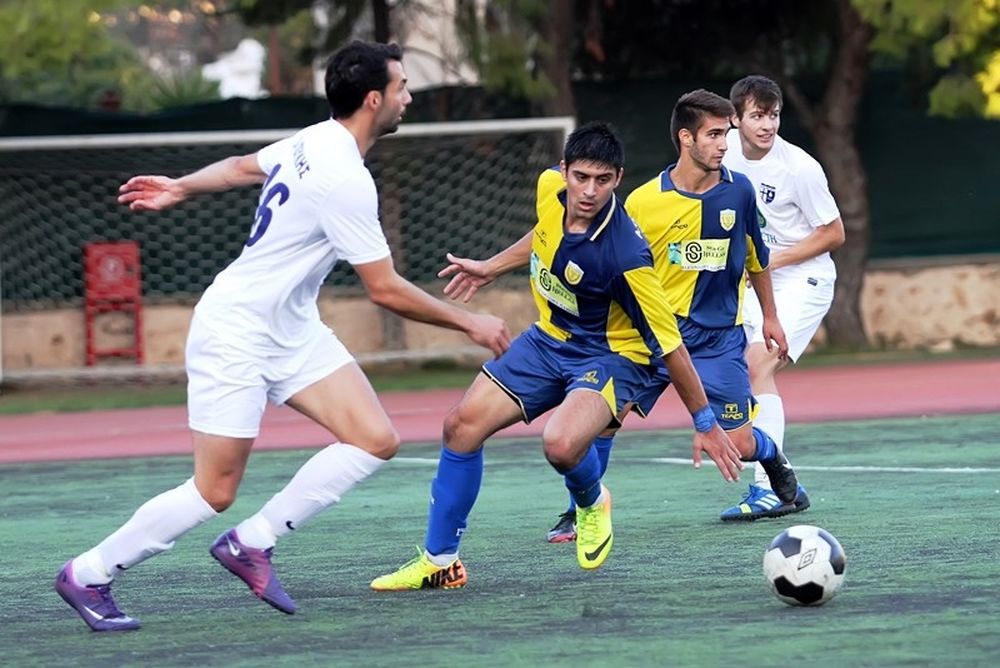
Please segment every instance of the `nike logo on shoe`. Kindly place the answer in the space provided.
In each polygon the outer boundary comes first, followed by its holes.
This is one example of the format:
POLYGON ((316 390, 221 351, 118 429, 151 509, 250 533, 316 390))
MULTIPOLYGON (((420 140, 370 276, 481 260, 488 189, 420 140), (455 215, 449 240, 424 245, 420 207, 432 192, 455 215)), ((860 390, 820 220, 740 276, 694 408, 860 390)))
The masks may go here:
POLYGON ((586 559, 592 561, 597 559, 608 545, 612 538, 612 534, 609 534, 605 540, 594 550, 591 552, 585 552, 586 559))
POLYGON ((77 609, 81 612, 85 613, 89 616, 96 621, 101 621, 105 619, 102 615, 85 606, 80 605, 77 609))
POLYGON ((430 588, 449 588, 461 582, 462 584, 465 576, 464 567, 460 561, 457 561, 450 566, 440 570, 424 578, 423 586, 430 588))
POLYGON ((235 557, 239 557, 241 553, 239 546, 235 545, 227 535, 226 539, 228 546, 229 551, 231 555, 235 557))

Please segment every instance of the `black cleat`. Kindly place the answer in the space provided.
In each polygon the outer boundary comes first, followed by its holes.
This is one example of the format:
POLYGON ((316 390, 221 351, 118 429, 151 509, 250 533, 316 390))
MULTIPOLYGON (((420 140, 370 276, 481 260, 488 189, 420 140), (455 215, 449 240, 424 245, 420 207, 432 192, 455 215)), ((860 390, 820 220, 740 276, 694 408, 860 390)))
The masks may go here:
POLYGON ((797 478, 793 469, 782 452, 778 451, 773 459, 759 462, 763 468, 768 477, 775 495, 785 504, 790 504, 794 502, 797 496, 798 484, 797 478))

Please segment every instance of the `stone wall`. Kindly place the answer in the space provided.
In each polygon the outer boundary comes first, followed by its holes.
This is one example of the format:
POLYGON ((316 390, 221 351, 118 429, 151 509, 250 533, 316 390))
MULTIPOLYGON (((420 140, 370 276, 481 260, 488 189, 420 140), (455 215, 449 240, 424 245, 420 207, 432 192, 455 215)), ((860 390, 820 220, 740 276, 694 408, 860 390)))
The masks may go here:
MULTIPOLYGON (((868 271, 863 296, 863 315, 869 337, 874 345, 903 349, 923 348, 946 349, 955 345, 1000 346, 1000 258, 993 256, 962 264, 937 261, 880 263, 868 271)), ((81 367, 85 362, 84 321, 80 308, 26 313, 3 313, 1 321, 4 372, 81 367)), ((362 296, 334 298, 325 292, 320 301, 320 313, 354 354, 379 353, 384 347, 385 319, 397 317, 383 312, 362 296)), ((187 306, 155 305, 145 307, 144 332, 147 365, 179 365, 183 363, 184 340, 192 312, 187 306)), ((513 332, 523 331, 535 318, 535 309, 528 291, 487 289, 477 296, 473 307, 506 318, 513 332)), ((401 326, 409 350, 442 351, 445 355, 472 345, 461 333, 407 321, 401 326)), ((129 340, 132 322, 123 316, 109 313, 98 321, 97 337, 102 346, 129 340)))

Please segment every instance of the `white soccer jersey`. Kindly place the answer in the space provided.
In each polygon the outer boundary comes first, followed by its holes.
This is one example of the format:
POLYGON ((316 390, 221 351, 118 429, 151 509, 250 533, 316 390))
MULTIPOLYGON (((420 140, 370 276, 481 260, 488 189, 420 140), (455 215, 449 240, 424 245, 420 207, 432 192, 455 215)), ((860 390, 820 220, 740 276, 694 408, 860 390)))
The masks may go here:
MULTIPOLYGON (((841 215, 830 192, 825 174, 819 163, 805 151, 777 136, 771 149, 761 160, 747 160, 743 154, 738 130, 734 129, 727 134, 728 149, 722 163, 730 169, 747 175, 757 191, 758 207, 766 222, 762 230, 763 238, 769 249, 778 250, 789 248, 809 235, 814 229, 830 223, 841 215)), ((783 267, 774 272, 776 277, 806 276, 816 278, 836 278, 836 269, 828 252, 799 264, 783 267)))
POLYGON ((358 264, 384 259, 390 252, 378 218, 377 192, 372 176, 364 164, 355 139, 338 121, 329 120, 307 127, 292 136, 261 149, 257 155, 258 164, 267 175, 248 240, 240 256, 216 276, 195 309, 220 334, 284 348, 297 348, 310 339, 312 325, 319 323, 317 300, 320 287, 338 259, 358 264))

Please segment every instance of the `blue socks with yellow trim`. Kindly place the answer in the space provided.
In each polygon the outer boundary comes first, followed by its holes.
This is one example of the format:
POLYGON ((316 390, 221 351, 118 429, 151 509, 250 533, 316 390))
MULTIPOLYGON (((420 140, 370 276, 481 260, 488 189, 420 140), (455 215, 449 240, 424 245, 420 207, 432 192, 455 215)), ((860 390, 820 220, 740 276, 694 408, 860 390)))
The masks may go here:
POLYGON ((573 468, 567 471, 559 471, 564 477, 565 484, 570 494, 570 510, 574 510, 578 506, 588 507, 594 504, 600 496, 601 490, 600 482, 606 469, 612 443, 612 439, 599 439, 594 441, 581 461, 573 468), (598 446, 598 441, 606 441, 600 445, 604 448, 598 446))
POLYGON ((469 454, 455 453, 442 445, 437 474, 431 484, 431 497, 425 547, 430 555, 457 554, 462 533, 466 530, 468 516, 477 498, 481 486, 484 464, 483 447, 469 454))

